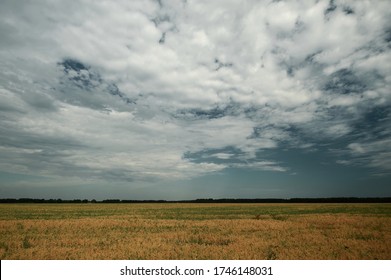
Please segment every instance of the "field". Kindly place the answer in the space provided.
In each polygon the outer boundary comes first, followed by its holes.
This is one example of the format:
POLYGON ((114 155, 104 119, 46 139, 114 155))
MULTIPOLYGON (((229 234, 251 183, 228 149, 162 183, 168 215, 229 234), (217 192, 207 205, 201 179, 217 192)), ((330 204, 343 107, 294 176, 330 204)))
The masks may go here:
POLYGON ((391 259, 391 204, 189 204, 97 204, 0 204, 0 259, 387 259, 391 259))

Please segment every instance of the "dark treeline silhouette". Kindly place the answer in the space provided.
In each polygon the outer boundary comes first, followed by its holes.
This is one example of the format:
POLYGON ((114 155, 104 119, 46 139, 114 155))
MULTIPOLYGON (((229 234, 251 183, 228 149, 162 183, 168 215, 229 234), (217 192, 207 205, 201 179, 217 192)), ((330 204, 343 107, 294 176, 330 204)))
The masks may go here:
POLYGON ((94 199, 90 200, 86 199, 75 199, 71 200, 55 199, 46 199, 24 198, 15 199, 11 198, 0 199, 0 203, 391 203, 391 197, 331 197, 327 198, 295 198, 283 199, 267 198, 245 199, 234 199, 230 198, 218 199, 209 198, 205 199, 185 200, 131 200, 109 199, 98 201, 94 199))

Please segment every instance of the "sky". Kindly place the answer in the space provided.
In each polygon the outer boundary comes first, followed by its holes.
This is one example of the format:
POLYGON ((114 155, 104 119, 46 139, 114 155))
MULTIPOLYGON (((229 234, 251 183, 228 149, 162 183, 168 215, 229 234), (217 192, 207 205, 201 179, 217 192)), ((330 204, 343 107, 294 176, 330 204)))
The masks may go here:
POLYGON ((132 0, 24 1, 0 0, 0 198, 127 199, 265 198, 320 197, 354 196, 363 197, 391 197, 391 1, 272 1, 132 0))

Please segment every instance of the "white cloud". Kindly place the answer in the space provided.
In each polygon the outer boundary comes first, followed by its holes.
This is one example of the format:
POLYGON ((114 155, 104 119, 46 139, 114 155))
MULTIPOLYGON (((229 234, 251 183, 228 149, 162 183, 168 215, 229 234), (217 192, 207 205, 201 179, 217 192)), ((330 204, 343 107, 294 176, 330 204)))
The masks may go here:
POLYGON ((284 172, 288 171, 288 169, 284 167, 278 165, 278 163, 271 161, 262 161, 258 162, 253 162, 244 164, 242 163, 236 164, 232 164, 232 167, 241 168, 253 169, 258 170, 267 171, 284 172))
POLYGON ((229 159, 233 157, 234 155, 235 154, 227 153, 214 153, 216 154, 212 154, 211 157, 214 157, 220 159, 229 159))
MULTIPOLYGON (((366 113, 379 106, 391 104, 390 91, 391 68, 387 63, 390 53, 384 33, 388 27, 390 4, 386 1, 374 4, 352 1, 336 2, 337 8, 325 17, 328 1, 255 2, 251 1, 161 1, 125 1, 27 2, 3 1, 0 13, 0 77, 1 155, 0 166, 4 170, 67 176, 71 174, 111 180, 115 177, 126 180, 150 180, 158 178, 186 178, 223 170, 229 166, 275 171, 288 171, 281 164, 257 158, 261 150, 277 148, 283 143, 305 147, 308 140, 295 135, 295 130, 311 139, 311 148, 316 149, 314 141, 336 139, 353 133, 356 125, 366 113), (190 161, 184 158, 185 154, 228 147, 240 150, 240 160, 258 160, 254 163, 222 164, 190 161), (66 58, 81 63, 85 69, 63 71, 66 58), (118 92, 109 92, 112 85, 118 86, 118 92), (354 12, 346 15, 346 5, 354 12)), ((348 145, 352 153, 376 153, 377 149, 363 141, 348 145)), ((219 152, 211 156, 228 161, 237 158, 231 153, 219 152)), ((384 166, 388 163, 384 156, 370 161, 369 166, 384 166)), ((381 154, 386 156, 390 149, 387 144, 381 154)))
POLYGON ((361 164, 369 166, 379 171, 384 170, 388 171, 391 170, 391 151, 390 153, 391 145, 391 139, 383 139, 381 140, 375 140, 359 143, 352 143, 348 145, 349 153, 350 151, 351 156, 361 164))

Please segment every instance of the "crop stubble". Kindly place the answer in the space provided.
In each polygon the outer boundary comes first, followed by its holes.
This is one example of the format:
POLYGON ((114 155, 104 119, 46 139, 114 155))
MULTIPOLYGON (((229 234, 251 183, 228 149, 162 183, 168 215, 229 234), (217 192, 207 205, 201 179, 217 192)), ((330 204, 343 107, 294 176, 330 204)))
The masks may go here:
POLYGON ((0 259, 391 259, 391 204, 386 204, 0 204, 0 259))

